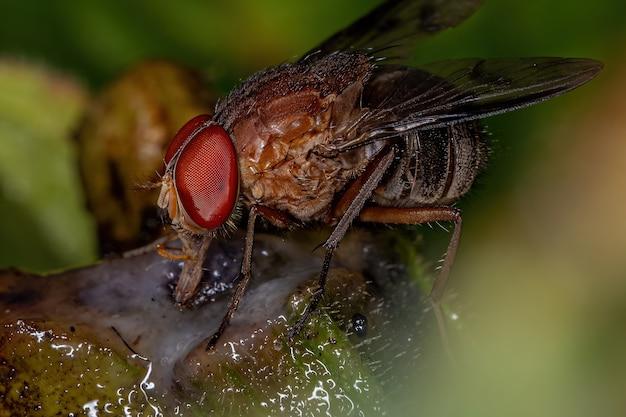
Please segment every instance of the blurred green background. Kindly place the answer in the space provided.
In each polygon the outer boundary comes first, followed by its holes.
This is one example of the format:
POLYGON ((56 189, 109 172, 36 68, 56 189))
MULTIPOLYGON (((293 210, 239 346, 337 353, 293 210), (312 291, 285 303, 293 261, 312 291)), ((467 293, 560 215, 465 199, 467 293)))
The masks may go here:
MULTIPOLYGON (((415 384, 401 388, 396 402, 398 415, 459 416, 614 416, 626 414, 626 174, 626 2, 622 0, 576 1, 556 0, 492 1, 486 3, 467 23, 418 45, 413 62, 471 56, 561 56, 598 58, 607 65, 600 77, 581 89, 536 107, 490 119, 487 124, 492 135, 494 153, 488 169, 461 205, 464 210, 464 231, 458 260, 453 271, 452 310, 459 315, 453 344, 460 352, 458 369, 415 375, 415 384)), ((134 63, 146 58, 168 58, 201 70, 223 94, 237 81, 266 66, 290 60, 379 3, 371 0, 296 2, 273 0, 189 1, 63 1, 45 2, 1 0, 0 11, 0 265, 45 271, 88 263, 96 259, 95 227, 84 207, 71 135, 88 98, 134 63)), ((434 254, 442 249, 446 235, 437 230, 431 234, 434 254)))

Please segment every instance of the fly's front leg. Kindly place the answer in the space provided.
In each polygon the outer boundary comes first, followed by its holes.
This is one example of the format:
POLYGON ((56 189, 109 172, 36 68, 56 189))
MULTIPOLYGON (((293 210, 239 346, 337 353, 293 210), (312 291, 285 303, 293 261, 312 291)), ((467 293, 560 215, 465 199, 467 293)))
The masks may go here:
POLYGON ((174 293, 174 297, 178 305, 182 306, 188 302, 193 296, 202 278, 202 268, 213 234, 210 233, 202 236, 200 240, 187 233, 180 231, 176 234, 169 234, 148 245, 124 253, 123 257, 127 258, 140 255, 148 252, 155 251, 162 257, 171 261, 184 261, 183 268, 179 277, 174 293), (181 241, 182 248, 178 249, 167 248, 166 244, 177 238, 181 241))
POLYGON ((250 210, 249 214, 241 269, 240 274, 240 280, 231 299, 226 313, 217 331, 211 337, 206 348, 207 351, 213 349, 228 326, 232 317, 237 309, 248 285, 251 278, 251 266, 254 236, 254 231, 257 214, 257 208, 253 206, 250 210))
POLYGON ((123 258, 129 258, 146 254, 152 252, 156 251, 159 255, 167 259, 174 260, 173 257, 177 257, 181 254, 171 251, 173 250, 167 248, 166 244, 178 238, 177 234, 171 232, 161 237, 150 243, 140 247, 126 251, 122 255, 123 258))
POLYGON ((309 319, 311 314, 318 306, 323 296, 327 280, 328 273, 333 254, 342 239, 353 221, 359 214, 367 201, 382 179, 385 173, 391 165, 395 156, 395 148, 385 148, 378 153, 363 173, 346 192, 340 200, 339 209, 334 211, 341 213, 341 217, 330 236, 323 245, 326 251, 322 268, 318 280, 318 286, 300 318, 288 331, 288 337, 291 341, 302 329, 309 319))
POLYGON ((368 207, 363 210, 359 217, 361 221, 391 224, 421 224, 442 221, 448 221, 453 223, 454 227, 440 272, 434 282, 429 296, 445 349, 451 355, 445 321, 441 306, 441 302, 448 282, 451 268, 455 258, 460 239, 462 220, 460 210, 450 207, 401 208, 383 207, 368 207))
POLYGON ((185 261, 192 260, 193 256, 181 249, 175 249, 169 248, 163 243, 158 243, 151 249, 156 250, 159 256, 160 256, 171 261, 185 261))

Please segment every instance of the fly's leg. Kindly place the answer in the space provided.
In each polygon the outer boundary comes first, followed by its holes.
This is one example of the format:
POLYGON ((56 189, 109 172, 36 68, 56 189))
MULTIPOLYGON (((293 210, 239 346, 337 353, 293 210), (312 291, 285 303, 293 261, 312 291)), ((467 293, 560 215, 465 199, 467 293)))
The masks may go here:
POLYGON ((293 340, 307 323, 311 314, 317 307, 323 296, 325 288, 328 272, 334 251, 346 233, 352 222, 356 218, 394 160, 395 148, 384 148, 368 166, 365 171, 346 192, 339 202, 341 217, 329 237, 322 246, 326 251, 322 268, 319 275, 317 287, 304 311, 299 319, 288 331, 288 339, 293 340))
POLYGON ((237 309, 251 278, 251 266, 254 236, 254 231, 257 215, 260 215, 274 225, 281 228, 292 228, 295 224, 292 218, 287 214, 277 210, 263 206, 253 206, 250 210, 248 220, 243 257, 240 274, 241 279, 237 286, 229 304, 228 309, 217 331, 211 337, 207 345, 207 350, 213 349, 228 326, 234 314, 237 309))
POLYGON ((297 336, 308 321, 311 315, 316 309, 324 294, 327 277, 333 253, 335 248, 326 246, 327 242, 323 245, 326 249, 325 257, 319 277, 317 287, 299 319, 288 331, 288 339, 291 341, 297 336))
POLYGON ((163 243, 157 243, 153 248, 158 254, 160 256, 171 261, 185 261, 192 260, 193 256, 180 249, 175 249, 169 248, 163 243))
POLYGON ((158 239, 150 244, 124 253, 122 257, 127 258, 144 254, 155 251, 162 257, 171 261, 184 261, 183 270, 182 270, 177 283, 174 295, 177 304, 184 305, 193 296, 202 276, 202 265, 206 256, 207 251, 212 238, 211 234, 203 236, 199 243, 193 237, 180 233, 178 235, 174 234, 169 234, 158 239), (166 246, 167 243, 177 238, 181 239, 182 249, 171 249, 166 246))
POLYGON ((281 229, 285 229, 292 230, 300 225, 293 217, 292 217, 287 213, 274 209, 265 206, 257 205, 255 207, 259 215, 273 225, 281 229))
POLYGON ((455 258, 460 239, 462 222, 462 218, 459 210, 451 207, 398 208, 386 207, 368 207, 363 210, 359 217, 360 221, 393 224, 421 224, 440 221, 452 222, 454 226, 441 269, 438 275, 435 279, 429 296, 445 350, 452 358, 446 327, 446 323, 441 306, 441 302, 448 282, 451 268, 455 258))
POLYGON ((184 261, 183 270, 182 270, 177 283, 174 295, 177 304, 182 305, 189 301, 194 294, 199 283, 202 277, 202 268, 213 234, 204 235, 199 241, 187 234, 181 233, 177 234, 169 234, 148 245, 124 253, 122 257, 127 258, 155 251, 162 257, 171 261, 184 261), (167 243, 177 238, 181 239, 182 249, 171 249, 166 246, 167 243))
POLYGON ((166 235, 161 237, 150 243, 140 247, 126 251, 122 255, 123 258, 129 258, 146 254, 155 251, 161 256, 166 258, 171 259, 170 255, 177 256, 178 254, 172 252, 164 246, 172 241, 177 239, 178 236, 174 233, 169 233, 166 235), (160 248, 166 249, 162 252, 161 252, 160 248))
POLYGON ((251 265, 254 236, 254 231, 257 214, 257 208, 253 206, 250 210, 249 214, 241 269, 240 276, 240 280, 230 301, 227 312, 223 318, 219 328, 211 337, 207 345, 206 350, 212 350, 228 326, 233 315, 237 309, 251 278, 251 265))

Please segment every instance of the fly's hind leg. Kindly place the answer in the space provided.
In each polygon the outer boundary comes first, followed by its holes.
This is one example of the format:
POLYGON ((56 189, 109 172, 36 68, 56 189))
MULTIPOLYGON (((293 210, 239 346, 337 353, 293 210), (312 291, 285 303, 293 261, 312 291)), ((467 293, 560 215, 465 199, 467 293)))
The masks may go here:
POLYGON ((290 341, 298 335, 308 321, 312 313, 318 306, 323 296, 332 257, 335 250, 346 233, 354 219, 358 216, 364 205, 369 199, 395 158, 395 148, 385 148, 378 153, 362 175, 349 187, 335 209, 335 213, 340 213, 341 217, 329 237, 323 245, 326 251, 322 268, 318 280, 318 285, 303 313, 297 321, 288 331, 288 337, 290 341))
POLYGON ((435 279, 429 296, 445 350, 452 358, 446 327, 446 321, 441 307, 441 303, 449 278, 450 271, 455 258, 460 239, 462 218, 459 210, 451 207, 398 208, 386 207, 368 207, 363 210, 359 217, 360 221, 391 224, 421 224, 440 221, 452 222, 454 226, 441 269, 438 275, 435 279))

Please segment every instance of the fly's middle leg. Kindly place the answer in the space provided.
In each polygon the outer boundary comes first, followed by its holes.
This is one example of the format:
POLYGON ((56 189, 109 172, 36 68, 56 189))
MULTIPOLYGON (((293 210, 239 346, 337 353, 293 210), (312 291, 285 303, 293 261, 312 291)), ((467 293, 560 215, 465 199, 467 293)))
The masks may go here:
POLYGON ((345 206, 339 210, 343 212, 339 221, 334 228, 330 236, 323 245, 326 250, 324 261, 318 280, 318 286, 307 306, 301 316, 288 332, 288 337, 291 341, 302 329, 309 319, 312 312, 316 309, 324 294, 328 273, 333 254, 339 243, 345 235, 351 224, 357 217, 391 165, 394 159, 396 150, 392 147, 380 151, 362 174, 345 193, 339 204, 345 206))

